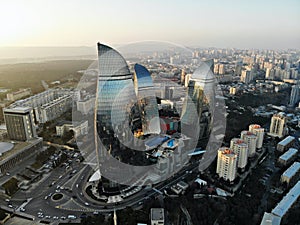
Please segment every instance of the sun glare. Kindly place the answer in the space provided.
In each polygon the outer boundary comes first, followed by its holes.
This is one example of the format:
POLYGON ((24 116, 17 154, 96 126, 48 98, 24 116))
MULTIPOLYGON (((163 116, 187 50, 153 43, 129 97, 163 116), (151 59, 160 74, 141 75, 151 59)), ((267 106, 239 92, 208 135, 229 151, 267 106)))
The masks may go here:
POLYGON ((1 2, 0 9, 0 46, 4 46, 19 45, 17 43, 31 35, 35 27, 38 23, 38 20, 35 15, 36 15, 34 11, 30 8, 23 1, 23 4, 11 3, 13 2, 1 2))

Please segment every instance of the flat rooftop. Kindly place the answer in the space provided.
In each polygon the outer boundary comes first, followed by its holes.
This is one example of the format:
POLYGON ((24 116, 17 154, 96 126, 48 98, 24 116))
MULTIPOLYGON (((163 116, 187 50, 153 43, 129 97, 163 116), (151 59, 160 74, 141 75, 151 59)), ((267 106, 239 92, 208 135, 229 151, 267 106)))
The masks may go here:
POLYGON ((300 195, 300 181, 298 181, 296 185, 288 192, 286 196, 283 197, 283 198, 273 210, 272 209, 272 214, 276 215, 280 217, 283 217, 294 203, 296 202, 300 195))
POLYGON ((288 160, 293 156, 296 154, 297 154, 298 150, 294 148, 290 148, 290 149, 279 157, 279 159, 284 160, 282 161, 286 161, 288 160))
POLYGON ((31 111, 31 108, 29 107, 24 107, 18 106, 16 107, 10 108, 6 108, 5 107, 4 112, 11 113, 26 113, 31 111))
POLYGON ((300 164, 299 162, 295 162, 281 175, 283 176, 291 178, 292 177, 300 170, 300 164))
POLYGON ((15 141, 11 141, 9 142, 14 144, 14 147, 10 150, 3 153, 0 157, 0 162, 9 158, 19 152, 26 147, 31 145, 34 144, 39 143, 37 142, 42 141, 42 138, 37 138, 30 140, 26 142, 15 141))
POLYGON ((164 209, 162 208, 151 208, 151 220, 164 220, 164 209))
POLYGON ((284 146, 288 144, 292 141, 295 140, 295 137, 291 136, 289 136, 287 137, 278 143, 278 145, 283 145, 284 146))

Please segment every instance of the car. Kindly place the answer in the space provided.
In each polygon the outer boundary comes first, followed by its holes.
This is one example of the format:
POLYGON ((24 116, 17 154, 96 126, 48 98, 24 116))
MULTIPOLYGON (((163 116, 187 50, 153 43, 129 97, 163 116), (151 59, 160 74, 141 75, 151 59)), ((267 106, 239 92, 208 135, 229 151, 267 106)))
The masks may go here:
POLYGON ((87 206, 89 206, 89 203, 85 202, 84 204, 87 206))
POLYGON ((5 173, 7 174, 5 175, 10 176, 10 173, 8 172, 5 173))
POLYGON ((9 208, 13 208, 13 207, 10 203, 8 206, 9 208))
POLYGON ((60 218, 57 216, 53 216, 53 220, 54 219, 56 220, 60 218))
POLYGON ((10 202, 10 199, 5 199, 6 202, 10 202))
POLYGON ((79 186, 79 184, 76 184, 76 188, 80 187, 79 186))
POLYGON ((20 211, 23 212, 26 210, 22 207, 21 209, 20 207, 20 211))
POLYGON ((75 219, 78 218, 74 215, 68 215, 68 219, 75 219))
POLYGON ((65 216, 61 216, 60 219, 65 220, 67 218, 65 216))
POLYGON ((50 219, 52 217, 48 215, 45 216, 46 219, 50 219))
POLYGON ((48 196, 45 196, 44 199, 47 200, 48 198, 48 196))
POLYGON ((38 217, 39 218, 43 218, 45 216, 43 214, 39 214, 38 217))
POLYGON ((96 211, 93 212, 94 215, 98 215, 100 213, 96 211))

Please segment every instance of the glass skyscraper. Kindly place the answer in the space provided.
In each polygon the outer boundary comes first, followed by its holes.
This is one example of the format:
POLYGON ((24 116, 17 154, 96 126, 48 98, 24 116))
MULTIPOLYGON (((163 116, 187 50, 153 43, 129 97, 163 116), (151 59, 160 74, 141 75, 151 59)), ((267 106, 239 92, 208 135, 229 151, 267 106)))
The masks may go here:
POLYGON ((160 122, 157 103, 152 78, 148 70, 143 66, 139 64, 135 64, 134 68, 135 72, 134 80, 136 95, 137 93, 138 104, 141 114, 142 128, 144 135, 153 133, 160 134, 160 122))
POLYGON ((128 133, 131 132, 130 125, 130 113, 134 103, 136 102, 136 97, 133 84, 133 77, 129 70, 127 63, 120 53, 108 46, 98 43, 98 53, 99 73, 97 87, 97 122, 98 132, 114 133, 123 137, 128 136, 128 133))
MULTIPOLYGON (((212 72, 213 64, 213 60, 207 60, 209 61, 202 62, 197 70, 193 73, 188 85, 188 90, 187 97, 184 104, 183 108, 182 119, 182 126, 189 127, 190 125, 198 123, 199 125, 199 132, 199 138, 205 138, 210 134, 212 121, 212 117, 214 112, 215 100, 215 88, 216 84, 214 76, 212 72)), ((190 135, 193 136, 192 132, 190 135)))

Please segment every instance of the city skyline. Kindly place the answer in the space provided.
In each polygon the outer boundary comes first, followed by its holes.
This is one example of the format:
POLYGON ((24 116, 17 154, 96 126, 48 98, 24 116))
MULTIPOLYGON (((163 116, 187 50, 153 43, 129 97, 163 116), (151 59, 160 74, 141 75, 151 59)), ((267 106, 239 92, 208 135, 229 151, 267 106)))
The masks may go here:
POLYGON ((240 48, 286 49, 291 48, 299 49, 300 32, 297 26, 300 16, 298 12, 300 8, 300 2, 294 0, 284 1, 254 1, 248 2, 230 1, 194 2, 172 1, 156 2, 125 1, 101 2, 92 0, 87 3, 82 1, 67 1, 63 2, 53 1, 49 4, 44 1, 33 0, 29 1, 14 0, 1 3, 0 15, 1 23, 0 47, 19 46, 91 46, 97 41, 113 45, 146 40, 155 40, 168 41, 189 46, 205 47, 240 48))

